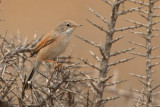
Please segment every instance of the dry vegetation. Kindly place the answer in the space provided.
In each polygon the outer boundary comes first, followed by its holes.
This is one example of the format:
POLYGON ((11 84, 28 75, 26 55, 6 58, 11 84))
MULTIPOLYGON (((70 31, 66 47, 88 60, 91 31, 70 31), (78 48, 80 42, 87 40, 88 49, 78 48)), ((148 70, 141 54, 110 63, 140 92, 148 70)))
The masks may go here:
POLYGON ((7 33, 0 36, 1 43, 0 60, 0 106, 6 107, 19 106, 39 107, 43 106, 50 107, 54 106, 57 107, 100 107, 107 106, 108 102, 112 101, 113 105, 117 98, 125 97, 133 100, 133 106, 138 107, 142 106, 147 107, 155 107, 160 105, 160 101, 153 97, 158 95, 160 91, 155 91, 160 85, 153 86, 152 83, 153 79, 151 74, 156 73, 152 68, 160 64, 160 61, 156 63, 152 63, 152 60, 160 58, 159 56, 152 56, 152 51, 159 49, 159 46, 152 46, 152 38, 158 38, 160 34, 156 34, 160 29, 156 26, 160 21, 158 18, 160 15, 155 13, 154 11, 160 8, 154 5, 160 0, 114 0, 113 2, 108 0, 103 0, 104 5, 109 5, 111 9, 110 14, 110 18, 108 19, 105 18, 90 7, 87 7, 89 11, 97 17, 107 25, 107 28, 103 28, 93 21, 86 20, 91 24, 103 32, 105 32, 105 43, 103 47, 102 45, 86 39, 78 35, 74 35, 78 38, 92 46, 99 49, 101 56, 97 56, 94 52, 90 51, 91 54, 100 65, 101 66, 96 66, 87 60, 83 58, 79 58, 79 62, 74 62, 72 59, 72 53, 68 56, 62 57, 57 58, 57 63, 61 63, 65 66, 62 68, 50 67, 44 65, 44 69, 38 71, 39 76, 37 77, 42 78, 37 81, 32 81, 32 89, 25 92, 24 100, 22 98, 23 84, 25 80, 26 76, 24 72, 26 67, 28 63, 35 64, 30 59, 28 53, 30 53, 41 38, 37 38, 36 33, 33 41, 28 41, 26 38, 23 44, 19 33, 15 36, 8 37, 7 33), (119 84, 123 82, 128 82, 125 80, 118 80, 116 79, 110 83, 110 79, 114 77, 117 74, 110 75, 107 73, 111 71, 110 68, 121 63, 126 63, 133 60, 132 59, 137 56, 144 57, 146 65, 144 66, 146 75, 142 75, 131 73, 130 74, 135 77, 142 83, 143 88, 142 90, 132 89, 132 91, 119 89, 113 86, 119 84), (143 53, 139 53, 133 52, 133 47, 111 53, 111 49, 113 48, 113 45, 124 37, 120 35, 116 38, 114 37, 115 33, 124 31, 129 30, 130 32, 135 34, 139 36, 145 40, 145 44, 138 43, 134 41, 130 41, 130 43, 145 49, 146 51, 143 53), (126 21, 133 23, 133 26, 129 26, 120 28, 115 27, 118 18, 129 13, 131 14, 133 12, 139 14, 147 23, 143 23, 130 19, 126 19, 126 21), (85 65, 89 66, 98 71, 99 76, 96 78, 88 74, 81 69, 85 65), (114 57, 125 53, 129 53, 134 55, 133 57, 125 58, 113 62, 109 60, 114 57), (125 9, 125 2, 130 2, 136 5, 137 7, 132 7, 128 9, 125 9), (104 96, 105 91, 113 94, 116 96, 104 96), (147 32, 140 32, 136 30, 139 28, 143 28, 147 32))

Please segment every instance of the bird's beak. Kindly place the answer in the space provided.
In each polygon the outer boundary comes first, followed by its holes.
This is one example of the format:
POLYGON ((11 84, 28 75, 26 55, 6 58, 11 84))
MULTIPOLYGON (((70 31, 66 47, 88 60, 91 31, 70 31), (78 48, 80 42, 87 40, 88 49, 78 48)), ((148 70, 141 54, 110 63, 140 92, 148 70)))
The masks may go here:
POLYGON ((82 26, 83 25, 77 24, 73 25, 74 29, 75 28, 82 26))

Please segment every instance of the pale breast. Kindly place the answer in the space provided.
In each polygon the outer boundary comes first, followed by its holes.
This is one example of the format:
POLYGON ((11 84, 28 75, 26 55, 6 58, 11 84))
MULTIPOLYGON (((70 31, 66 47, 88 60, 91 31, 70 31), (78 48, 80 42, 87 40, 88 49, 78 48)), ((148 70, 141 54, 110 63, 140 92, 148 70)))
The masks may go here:
POLYGON ((38 55, 41 60, 47 60, 55 58, 61 54, 65 51, 70 41, 70 37, 64 36, 62 37, 57 38, 57 40, 47 46, 46 46, 40 50, 38 54, 40 55, 38 55))

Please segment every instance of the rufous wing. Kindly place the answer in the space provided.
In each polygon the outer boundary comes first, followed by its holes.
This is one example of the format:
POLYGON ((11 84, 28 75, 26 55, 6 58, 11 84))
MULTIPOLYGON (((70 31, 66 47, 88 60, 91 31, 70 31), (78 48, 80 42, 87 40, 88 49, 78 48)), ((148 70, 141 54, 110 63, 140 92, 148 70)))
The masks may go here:
POLYGON ((52 33, 50 33, 44 36, 44 37, 37 45, 30 55, 31 57, 38 53, 42 48, 55 41, 56 40, 56 36, 52 36, 55 34, 52 33))

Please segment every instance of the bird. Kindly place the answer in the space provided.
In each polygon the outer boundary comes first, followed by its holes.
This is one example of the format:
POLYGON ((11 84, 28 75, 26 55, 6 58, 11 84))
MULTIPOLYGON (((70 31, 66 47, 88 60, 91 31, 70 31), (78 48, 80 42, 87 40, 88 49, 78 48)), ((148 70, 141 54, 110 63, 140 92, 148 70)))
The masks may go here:
MULTIPOLYGON (((79 24, 78 24, 73 21, 68 20, 64 20, 57 25, 54 30, 45 35, 44 36, 42 39, 36 46, 33 50, 30 55, 31 57, 37 54, 34 66, 31 72, 26 80, 26 81, 23 86, 24 90, 28 87, 29 80, 30 82, 32 78, 35 71, 39 69, 39 65, 40 66, 42 62, 47 61, 52 62, 54 58, 58 57, 61 54, 65 51, 67 47, 70 42, 71 36, 74 30, 78 27, 83 26, 79 24)), ((24 92, 23 95, 21 96, 24 96, 24 92)))

